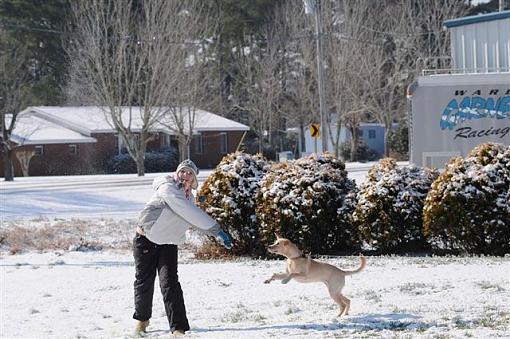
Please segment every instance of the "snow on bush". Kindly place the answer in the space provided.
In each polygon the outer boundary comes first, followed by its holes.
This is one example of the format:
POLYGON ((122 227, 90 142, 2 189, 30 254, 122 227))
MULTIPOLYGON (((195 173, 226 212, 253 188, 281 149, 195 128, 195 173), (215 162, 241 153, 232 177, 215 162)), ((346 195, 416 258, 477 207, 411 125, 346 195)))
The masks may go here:
POLYGON ((256 210, 260 225, 260 230, 262 241, 266 246, 275 240, 274 232, 288 238, 297 244, 300 249, 317 254, 322 254, 350 250, 358 248, 358 237, 349 220, 355 206, 355 199, 356 187, 354 181, 348 178, 344 163, 330 154, 318 155, 313 154, 309 157, 274 165, 261 181, 256 210))
POLYGON ((264 175, 268 167, 266 160, 259 155, 253 155, 237 152, 224 157, 217 167, 206 180, 201 187, 199 195, 204 197, 199 204, 210 216, 217 220, 221 227, 232 236, 235 247, 232 250, 234 254, 258 254, 262 250, 259 239, 257 219, 255 213, 255 200, 258 189, 258 183, 264 175))
POLYGON ((455 158, 448 163, 444 171, 433 184, 425 203, 424 210, 424 228, 434 249, 454 253, 465 252, 473 254, 484 254, 503 255, 510 252, 510 211, 509 200, 510 178, 510 147, 499 144, 488 143, 480 145, 471 151, 465 159, 455 158))
POLYGON ((381 160, 370 169, 365 180, 359 190, 357 197, 358 202, 353 217, 353 221, 358 228, 363 240, 373 248, 384 253, 393 252, 422 250, 427 246, 422 230, 422 215, 424 202, 432 183, 439 175, 438 171, 414 166, 407 166, 399 167, 394 159, 387 158, 381 160))

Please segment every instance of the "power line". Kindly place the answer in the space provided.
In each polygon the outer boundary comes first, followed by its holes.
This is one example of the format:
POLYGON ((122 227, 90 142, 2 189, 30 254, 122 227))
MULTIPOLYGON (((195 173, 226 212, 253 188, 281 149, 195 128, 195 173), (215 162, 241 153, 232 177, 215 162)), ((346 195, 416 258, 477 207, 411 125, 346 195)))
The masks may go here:
POLYGON ((349 23, 352 25, 357 26, 366 30, 372 31, 373 32, 382 34, 386 35, 390 35, 398 37, 411 37, 420 35, 424 35, 435 34, 444 33, 444 31, 443 30, 431 31, 427 31, 419 33, 404 33, 398 32, 384 31, 378 30, 374 28, 359 24, 353 23, 349 23))
MULTIPOLYGON (((53 34, 79 37, 81 34, 74 32, 68 32, 51 29, 38 28, 34 27, 28 27, 24 25, 14 24, 10 23, 6 24, 5 23, 0 26, 7 31, 15 32, 24 31, 28 31, 43 32, 53 34)), ((94 36, 90 35, 89 38, 96 38, 96 40, 102 40, 115 42, 116 41, 131 41, 139 43, 146 42, 153 42, 157 37, 142 39, 141 38, 128 35, 122 37, 108 36, 110 37, 102 36, 94 36)), ((169 40, 164 42, 169 44, 184 45, 203 45, 203 42, 183 41, 175 41, 169 40)), ((166 38, 163 36, 159 36, 161 37, 166 38)))
MULTIPOLYGON (((24 25, 9 23, 0 24, 5 30, 14 32, 19 31, 26 31, 41 32, 60 35, 75 36, 79 36, 79 34, 77 33, 45 28, 31 27, 24 25)), ((383 31, 359 24, 351 23, 351 24, 370 31, 384 35, 388 35, 398 37, 407 37, 407 38, 419 35, 425 35, 442 33, 444 31, 430 31, 413 34, 398 33, 398 32, 383 31)), ((296 36, 284 36, 280 38, 257 38, 258 41, 276 42, 281 41, 289 42, 304 39, 315 39, 317 34, 311 33, 296 36)), ((145 39, 131 36, 119 37, 113 37, 99 37, 96 39, 103 39, 110 41, 132 40, 140 43, 145 42, 150 42, 155 41, 156 37, 145 39)), ((335 36, 341 39, 369 43, 371 41, 361 39, 343 34, 340 30, 323 32, 322 35, 329 36, 336 34, 342 34, 341 36, 335 36)), ((185 41, 174 41, 170 40, 164 42, 169 44, 184 45, 203 45, 203 42, 185 41)))

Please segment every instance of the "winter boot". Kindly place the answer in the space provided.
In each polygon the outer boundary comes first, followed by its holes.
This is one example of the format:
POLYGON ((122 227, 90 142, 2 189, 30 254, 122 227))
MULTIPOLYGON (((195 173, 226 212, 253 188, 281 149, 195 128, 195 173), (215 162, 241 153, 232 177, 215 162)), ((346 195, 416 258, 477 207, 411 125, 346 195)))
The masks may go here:
POLYGON ((185 331, 179 330, 175 330, 172 332, 172 336, 176 337, 179 336, 183 336, 185 335, 185 331))
POLYGON ((135 337, 139 337, 144 335, 146 333, 146 329, 150 323, 149 320, 143 321, 141 321, 137 320, 135 327, 135 337))

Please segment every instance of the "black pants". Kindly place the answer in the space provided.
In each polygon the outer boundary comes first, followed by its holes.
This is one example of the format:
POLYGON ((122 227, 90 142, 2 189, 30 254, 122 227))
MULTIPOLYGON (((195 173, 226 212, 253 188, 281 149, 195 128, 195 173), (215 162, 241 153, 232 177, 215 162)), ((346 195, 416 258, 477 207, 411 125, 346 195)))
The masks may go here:
POLYGON ((158 245, 152 242, 145 237, 138 234, 134 237, 133 246, 133 252, 136 272, 135 274, 134 291, 135 311, 133 318, 141 321, 145 321, 150 319, 152 315, 152 307, 155 279, 157 271, 166 313, 170 326, 171 331, 178 330, 189 331, 189 325, 186 313, 181 285, 178 280, 177 267, 178 251, 176 245, 158 245))

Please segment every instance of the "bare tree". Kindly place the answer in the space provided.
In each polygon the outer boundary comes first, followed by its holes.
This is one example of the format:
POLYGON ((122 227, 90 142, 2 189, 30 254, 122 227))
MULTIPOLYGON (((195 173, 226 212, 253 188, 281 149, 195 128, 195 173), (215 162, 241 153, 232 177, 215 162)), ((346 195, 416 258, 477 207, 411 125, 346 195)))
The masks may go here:
POLYGON ((11 139, 12 133, 16 126, 18 115, 26 101, 29 87, 30 71, 30 63, 29 54, 25 46, 14 40, 8 38, 4 31, 0 30, 0 128, 2 133, 1 138, 1 144, 3 156, 4 172, 4 177, 5 181, 10 181, 14 180, 13 162, 14 150, 20 144, 14 143, 11 139))
MULTIPOLYGON (((366 96, 366 88, 358 72, 359 67, 365 67, 364 58, 365 46, 370 36, 360 26, 370 18, 371 8, 371 1, 324 1, 322 13, 325 34, 321 37, 323 41, 327 95, 326 121, 330 124, 335 124, 337 128, 327 128, 328 134, 322 137, 327 138, 332 142, 336 156, 338 156, 340 139, 341 126, 345 125, 352 134, 351 150, 352 160, 356 160, 357 149, 359 142, 358 133, 359 123, 365 118, 367 109, 366 96)), ((289 31, 289 43, 286 51, 287 69, 285 92, 288 103, 281 111, 288 111, 287 117, 290 122, 298 125, 304 136, 304 126, 310 123, 319 121, 319 108, 316 61, 317 55, 312 18, 304 15, 302 3, 289 2, 289 7, 281 17, 289 31)))
POLYGON ((67 47, 71 60, 72 73, 71 86, 77 86, 79 90, 89 94, 91 101, 103 109, 106 119, 117 131, 130 155, 136 163, 138 175, 144 175, 144 155, 149 133, 156 120, 152 111, 131 108, 133 104, 137 104, 137 96, 144 80, 150 79, 150 74, 145 74, 148 70, 147 63, 150 42, 144 40, 145 36, 141 36, 140 22, 142 18, 137 17, 134 10, 135 2, 128 0, 124 2, 93 0, 91 1, 77 1, 72 3, 72 9, 76 24, 76 37, 67 47))
POLYGON ((26 178, 29 174, 30 162, 34 155, 35 155, 35 151, 32 149, 17 149, 16 152, 16 156, 18 159, 20 163, 23 174, 26 178))
POLYGON ((182 11, 178 16, 180 21, 175 29, 179 30, 180 38, 183 42, 180 49, 176 50, 176 54, 171 67, 175 81, 172 87, 167 88, 167 104, 168 110, 160 117, 159 122, 170 130, 177 138, 179 145, 180 161, 190 157, 191 152, 190 147, 193 137, 195 126, 203 116, 198 108, 208 105, 207 99, 211 97, 209 90, 213 71, 209 63, 209 43, 203 38, 207 36, 208 31, 214 31, 218 21, 210 12, 210 7, 199 0, 186 2, 186 11, 182 11))
POLYGON ((162 0, 124 1, 81 0, 72 3, 76 24, 77 38, 68 45, 73 72, 72 85, 83 89, 97 106, 103 107, 106 118, 117 131, 130 155, 136 163, 138 175, 144 175, 144 160, 147 143, 153 138, 155 128, 170 113, 175 100, 187 79, 183 76, 187 57, 188 45, 196 42, 197 27, 204 23, 204 17, 197 18, 197 9, 203 7, 199 1, 162 0))
POLYGON ((373 15, 375 19, 372 27, 366 27, 368 38, 374 43, 365 45, 364 50, 366 54, 363 58, 364 66, 359 72, 364 83, 368 101, 366 102, 374 119, 384 125, 385 133, 384 143, 385 147, 385 156, 389 156, 389 149, 386 144, 390 135, 392 125, 398 113, 402 111, 405 106, 405 88, 412 80, 412 65, 414 61, 408 47, 412 37, 402 32, 407 24, 404 20, 405 14, 400 7, 390 3, 380 3, 373 15), (398 36, 394 32, 401 32, 398 36))
POLYGON ((247 112, 249 124, 255 132, 258 138, 258 151, 262 153, 266 144, 272 145, 272 133, 278 130, 279 122, 279 103, 282 90, 282 79, 281 70, 283 57, 279 39, 277 39, 278 33, 273 24, 268 24, 264 30, 264 37, 262 47, 258 46, 254 43, 249 50, 239 61, 239 87, 241 88, 239 108, 247 112))
POLYGON ((329 99, 332 104, 336 114, 332 116, 330 122, 336 125, 336 134, 331 128, 329 137, 334 147, 335 155, 339 156, 341 126, 345 126, 351 134, 351 161, 356 161, 358 152, 359 140, 358 132, 360 123, 365 119, 368 107, 367 102, 367 87, 360 75, 360 69, 371 69, 371 65, 367 64, 366 57, 367 46, 374 43, 371 35, 363 26, 373 15, 373 3, 369 1, 338 1, 330 4, 325 13, 325 21, 328 25, 329 34, 325 40, 325 47, 328 57, 328 89, 329 99))
POLYGON ((316 51, 316 45, 313 33, 313 25, 310 21, 309 15, 305 14, 302 2, 287 1, 283 6, 276 9, 275 20, 279 20, 280 27, 279 31, 284 33, 280 35, 284 40, 280 42, 284 49, 284 79, 283 92, 280 110, 282 116, 288 125, 299 127, 299 143, 298 147, 300 151, 304 149, 306 128, 311 123, 320 121, 317 82, 316 51))
POLYGON ((371 36, 370 40, 375 43, 366 46, 364 58, 366 66, 360 69, 360 74, 366 85, 366 89, 369 94, 367 103, 374 119, 384 125, 385 131, 385 156, 389 156, 388 140, 392 132, 392 124, 405 116, 406 104, 405 92, 407 87, 418 74, 418 68, 424 66, 416 60, 428 60, 431 56, 438 57, 443 57, 448 54, 449 47, 448 40, 442 29, 442 22, 453 15, 461 15, 466 8, 460 0, 438 1, 418 1, 399 0, 378 2, 374 7, 373 19, 362 26, 371 36))
MULTIPOLYGON (((442 59, 450 57, 450 42, 448 30, 443 29, 443 22, 448 19, 452 19, 464 16, 468 13, 469 5, 463 0, 435 0, 423 1, 415 0, 411 1, 399 0, 399 5, 404 16, 406 16, 406 32, 414 38, 413 45, 416 55, 416 60, 422 61, 417 64, 417 68, 425 68, 433 66, 438 66, 437 59, 442 59)), ((438 65, 442 68, 449 65, 438 65)))

